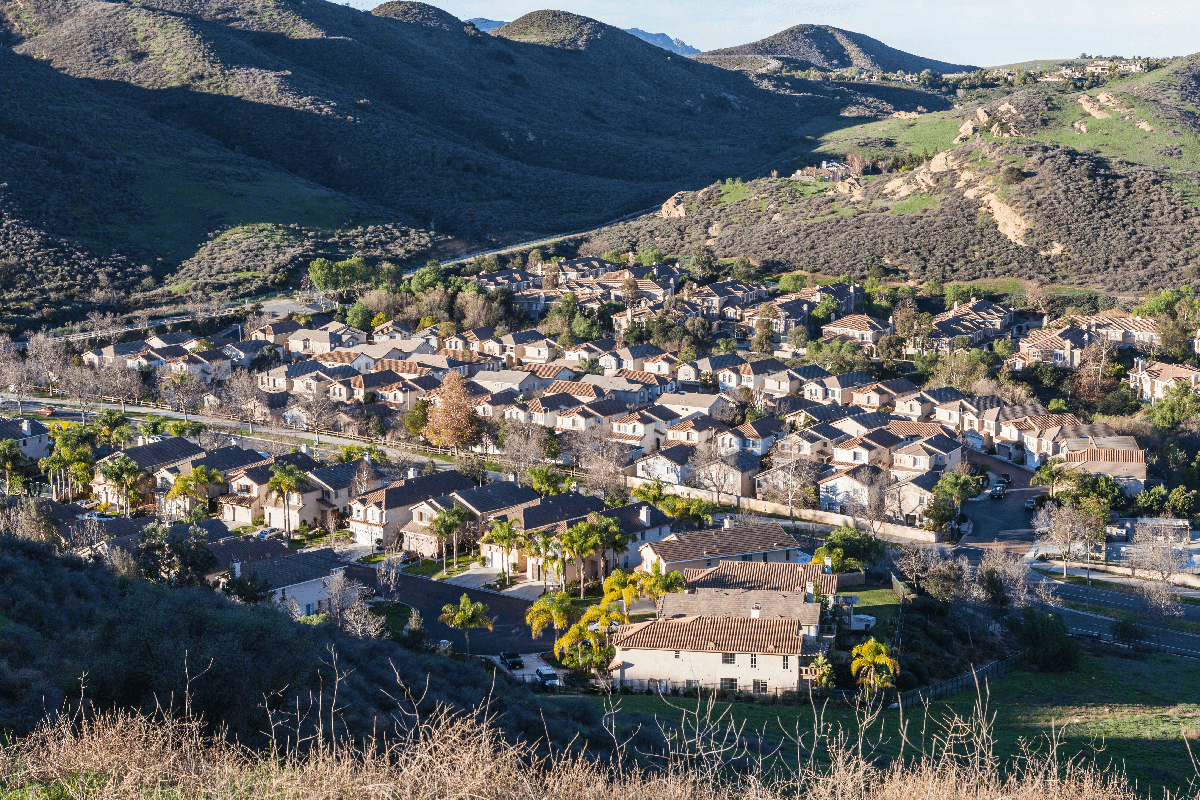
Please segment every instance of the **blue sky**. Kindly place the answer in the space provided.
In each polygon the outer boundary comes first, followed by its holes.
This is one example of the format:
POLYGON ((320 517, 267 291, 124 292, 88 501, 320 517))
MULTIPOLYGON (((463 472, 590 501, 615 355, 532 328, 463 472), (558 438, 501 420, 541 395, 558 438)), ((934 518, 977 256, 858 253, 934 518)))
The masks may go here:
MULTIPOLYGON (((899 49, 946 61, 989 66, 1034 59, 1076 57, 1081 53, 1112 55, 1182 55, 1200 51, 1200 4, 1194 0, 959 0, 832 0, 799 3, 793 0, 659 0, 650 3, 631 0, 436 0, 433 4, 461 18, 483 17, 507 21, 533 10, 555 8, 585 15, 622 28, 636 27, 652 32, 665 32, 703 50, 751 42, 800 23, 827 24, 869 35, 899 49)), ((355 7, 369 8, 379 4, 374 0, 350 0, 355 7)))

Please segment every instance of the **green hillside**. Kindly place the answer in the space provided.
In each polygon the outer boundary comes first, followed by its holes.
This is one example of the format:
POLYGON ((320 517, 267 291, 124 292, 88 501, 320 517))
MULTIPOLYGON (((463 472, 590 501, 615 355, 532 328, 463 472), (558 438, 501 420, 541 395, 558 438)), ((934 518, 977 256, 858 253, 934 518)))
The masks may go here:
POLYGON ((874 119, 834 129, 817 120, 802 127, 812 145, 807 161, 858 156, 901 169, 830 184, 765 178, 747 183, 744 200, 731 204, 717 202, 715 187, 673 198, 674 216, 650 216, 601 233, 589 246, 598 251, 626 242, 684 253, 707 243, 720 257, 747 256, 774 270, 801 269, 862 276, 876 266, 919 280, 930 278, 964 280, 1007 277, 1132 292, 1193 279, 1200 256, 1198 198, 1200 194, 1200 115, 1196 110, 1200 57, 1191 56, 1144 75, 1128 77, 1082 93, 1060 84, 1040 84, 1015 91, 986 93, 986 102, 961 102, 951 110, 874 119))

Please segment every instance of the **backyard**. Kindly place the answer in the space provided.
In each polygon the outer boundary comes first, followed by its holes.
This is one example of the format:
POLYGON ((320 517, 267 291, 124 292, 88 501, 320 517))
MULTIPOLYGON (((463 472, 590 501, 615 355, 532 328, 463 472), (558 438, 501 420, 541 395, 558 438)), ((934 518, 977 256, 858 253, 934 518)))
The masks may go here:
MULTIPOLYGON (((1199 777, 1184 740, 1190 740, 1194 752, 1200 737, 1200 699, 1195 688, 1200 678, 1200 661, 1159 654, 1140 655, 1108 646, 1085 643, 1079 673, 1057 674, 1016 671, 983 685, 980 695, 969 692, 904 713, 909 732, 905 752, 923 749, 944 733, 946 720, 972 716, 981 700, 991 721, 996 755, 1005 761, 1018 756, 1025 745, 1045 751, 1052 736, 1058 739, 1060 756, 1094 759, 1098 766, 1114 765, 1124 769, 1130 781, 1136 781, 1141 792, 1180 791, 1199 777)), ((727 723, 746 726, 742 733, 751 746, 793 763, 797 754, 796 731, 812 733, 816 712, 833 729, 856 739, 858 724, 855 708, 830 701, 804 701, 795 705, 753 702, 715 703, 714 716, 728 711, 727 723)), ((676 727, 686 708, 694 712, 698 701, 688 698, 629 695, 593 698, 593 702, 634 715, 644 723, 676 727)), ((875 755, 894 757, 900 754, 900 711, 886 709, 867 734, 875 755)))

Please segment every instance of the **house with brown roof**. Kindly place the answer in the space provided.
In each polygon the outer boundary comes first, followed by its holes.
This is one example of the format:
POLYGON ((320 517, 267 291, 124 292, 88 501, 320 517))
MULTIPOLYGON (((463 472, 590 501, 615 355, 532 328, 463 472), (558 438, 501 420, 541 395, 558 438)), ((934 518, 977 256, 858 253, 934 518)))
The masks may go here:
POLYGON ((685 569, 681 572, 690 589, 696 592, 719 589, 757 591, 803 592, 807 595, 818 594, 829 597, 837 594, 840 586, 845 586, 850 575, 839 575, 826 571, 823 564, 811 561, 804 563, 725 560, 710 568, 685 569))
POLYGON ((864 314, 853 314, 832 321, 822 327, 822 338, 827 340, 840 339, 854 342, 865 348, 873 350, 875 346, 883 336, 894 334, 894 325, 890 322, 877 319, 864 314))
POLYGON ((613 637, 615 655, 609 667, 615 681, 623 685, 642 687, 693 689, 705 688, 761 694, 803 690, 816 675, 806 666, 824 649, 824 645, 806 635, 806 626, 796 619, 765 617, 697 616, 654 620, 621 627, 613 637))
POLYGON ((853 390, 860 387, 873 385, 877 383, 873 377, 866 372, 858 371, 854 371, 811 381, 804 386, 804 397, 810 401, 826 404, 850 405, 853 390))
POLYGON ((1176 384, 1188 385, 1194 391, 1200 391, 1200 370, 1183 365, 1168 364, 1156 361, 1150 361, 1135 358, 1134 367, 1128 373, 1128 380, 1130 388, 1137 397, 1144 402, 1156 403, 1165 397, 1166 393, 1176 384))
POLYGON ((1013 326, 1013 310, 991 301, 973 299, 968 303, 955 302, 953 308, 933 318, 930 340, 937 349, 950 349, 958 337, 964 337, 974 346, 1007 333, 1013 326))
POLYGON ((313 360, 325 366, 347 365, 361 373, 369 372, 378 359, 356 350, 344 349, 338 349, 330 352, 313 356, 313 360))
POLYGON ((908 379, 903 377, 873 384, 868 386, 856 387, 851 390, 851 404, 871 410, 876 410, 886 407, 895 408, 901 398, 911 396, 919 393, 919 389, 908 379))
POLYGON ((787 425, 775 417, 764 417, 722 432, 717 437, 717 446, 720 453, 731 453, 740 451, 760 456, 766 455, 775 441, 787 431, 787 425))
MULTIPOLYGON (((268 485, 272 477, 271 466, 290 464, 305 472, 319 467, 318 463, 305 453, 290 453, 263 459, 256 463, 234 470, 225 476, 228 492, 216 498, 220 511, 220 517, 230 528, 252 524, 254 520, 263 519, 268 526, 283 528, 282 505, 273 503, 272 508, 279 508, 277 524, 266 520, 265 508, 268 502, 268 485)), ((289 505, 298 500, 302 505, 306 499, 311 503, 315 502, 319 490, 309 485, 299 497, 292 495, 289 499, 289 505)), ((310 510, 309 518, 315 520, 317 515, 310 510)), ((298 523, 292 526, 293 531, 298 527, 298 523)))
POLYGON ((1159 332, 1159 320, 1153 317, 1138 317, 1117 309, 1113 309, 1090 316, 1075 316, 1070 318, 1074 325, 1090 332, 1099 339, 1108 342, 1121 349, 1134 348, 1149 353, 1161 346, 1161 336, 1159 332))
POLYGON ((765 388, 767 378, 786 370, 786 365, 774 358, 768 358, 724 367, 715 373, 720 390, 725 391, 744 387, 752 391, 761 390, 765 388))
POLYGON ((659 406, 652 406, 641 410, 635 411, 613 421, 611 438, 637 446, 647 453, 663 447, 667 438, 666 429, 678 420, 677 414, 672 410, 659 406))
POLYGON ((1146 488, 1147 468, 1145 453, 1133 437, 1112 435, 1104 436, 1091 435, 1068 438, 1060 442, 1058 457, 1070 469, 1090 475, 1104 475, 1115 479, 1125 494, 1131 496, 1138 494, 1146 488))
POLYGON ((831 462, 833 466, 839 469, 865 464, 873 464, 886 469, 890 467, 892 462, 892 451, 903 444, 903 440, 883 428, 838 442, 833 445, 831 462))
POLYGON ((527 363, 512 367, 513 371, 522 371, 532 373, 536 378, 534 391, 546 390, 550 386, 557 382, 572 382, 577 374, 577 371, 559 363, 527 363))
POLYGON ((1066 326, 1055 329, 1035 329, 1019 341, 1018 350, 1005 363, 1012 371, 1018 371, 1033 363, 1046 363, 1059 368, 1076 369, 1081 365, 1085 349, 1098 339, 1094 334, 1086 330, 1072 326, 1066 326))
POLYGON ((770 563, 803 563, 810 560, 810 555, 802 552, 800 542, 774 520, 736 520, 727 516, 720 528, 704 530, 676 532, 658 542, 648 542, 640 547, 643 569, 650 570, 656 563, 663 572, 693 568, 713 567, 723 560, 770 563))
POLYGON ((558 394, 563 393, 573 395, 579 403, 590 403, 605 397, 606 393, 602 387, 569 379, 555 381, 545 388, 546 394, 558 394))
POLYGON ((412 520, 412 510, 417 504, 434 497, 442 497, 457 490, 474 488, 475 482, 453 470, 426 475, 416 475, 414 470, 409 476, 367 494, 356 497, 350 504, 349 527, 357 544, 391 546, 399 541, 404 527, 412 520))
POLYGON ((727 425, 709 416, 701 414, 689 417, 672 425, 666 429, 666 439, 669 447, 676 443, 695 445, 709 441, 719 434, 729 429, 727 425))

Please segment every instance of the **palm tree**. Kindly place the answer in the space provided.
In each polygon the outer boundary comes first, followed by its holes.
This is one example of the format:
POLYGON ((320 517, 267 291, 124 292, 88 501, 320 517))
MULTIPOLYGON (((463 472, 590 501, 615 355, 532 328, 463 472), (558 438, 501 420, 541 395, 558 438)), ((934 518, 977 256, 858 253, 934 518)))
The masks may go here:
POLYGON ((464 592, 458 605, 448 604, 443 607, 439 621, 449 626, 463 631, 466 642, 466 659, 470 660, 469 631, 474 628, 486 627, 489 631, 493 629, 493 622, 487 615, 489 608, 481 602, 472 602, 464 592))
POLYGON ((545 531, 536 531, 525 535, 526 542, 525 546, 529 556, 540 560, 544 586, 543 595, 548 591, 549 565, 555 562, 557 542, 553 534, 545 531))
POLYGON ((580 583, 580 599, 584 599, 586 582, 583 569, 583 561, 601 548, 600 534, 592 519, 595 515, 590 515, 588 520, 577 524, 568 529, 560 538, 560 543, 565 554, 575 559, 580 583))
POLYGON ((101 476, 118 491, 124 505, 126 515, 131 514, 131 499, 135 492, 139 489, 145 473, 139 465, 125 454, 121 454, 100 463, 99 470, 101 476))
POLYGON ((548 627, 553 627, 557 639, 559 631, 567 628, 571 623, 575 615, 575 608, 570 596, 563 592, 555 592, 541 595, 527 610, 526 621, 530 626, 533 638, 537 638, 548 627))
POLYGON ((656 562, 648 572, 644 570, 635 574, 639 587, 640 593, 654 601, 657 614, 658 602, 666 593, 683 591, 686 586, 686 582, 680 572, 674 571, 663 573, 660 564, 656 562))
POLYGON ((0 443, 0 469, 3 469, 5 480, 5 494, 10 494, 10 473, 19 468, 24 459, 24 455, 14 439, 2 439, 0 443))
POLYGON ((482 540, 494 543, 503 548, 505 584, 507 587, 510 583, 509 569, 510 554, 512 550, 522 538, 522 530, 516 527, 512 521, 492 520, 490 529, 482 540))
POLYGON ((632 490, 632 495, 636 498, 661 508, 661 503, 668 497, 674 497, 665 493, 665 484, 661 478, 656 478, 650 482, 637 487, 632 490))
POLYGON ((293 464, 273 465, 271 469, 272 476, 267 485, 268 493, 282 499, 284 507, 284 527, 288 540, 291 541, 290 508, 290 495, 299 493, 309 485, 305 473, 293 464))
POLYGON ((460 506, 453 506, 439 510, 430 524, 430 526, 435 536, 443 542, 443 571, 446 571, 446 556, 444 542, 449 539, 453 541, 454 557, 454 566, 457 567, 457 541, 458 535, 466 520, 468 513, 466 509, 460 506))
POLYGON ((1045 464, 1038 468, 1030 480, 1030 484, 1049 487, 1051 497, 1055 496, 1058 488, 1065 484, 1077 482, 1079 477, 1079 473, 1056 460, 1045 464))
POLYGON ((183 499, 189 497, 195 499, 198 503, 207 505, 209 499, 208 492, 210 488, 224 482, 219 472, 211 467, 201 465, 193 468, 189 474, 177 477, 166 497, 169 500, 183 499))
POLYGON ((637 573, 629 574, 620 569, 615 569, 604 582, 603 587, 605 592, 600 605, 606 605, 619 599, 622 603, 624 614, 628 616, 632 604, 644 594, 637 573))
POLYGON ((592 521, 595 526, 599 549, 602 553, 602 577, 606 578, 609 566, 608 554, 611 550, 614 563, 617 557, 617 553, 625 550, 630 541, 630 537, 621 531, 618 523, 615 519, 599 514, 594 514, 592 521))
POLYGON ((138 432, 143 436, 148 438, 161 434, 167 422, 166 418, 159 415, 150 414, 146 421, 138 424, 138 432))
POLYGON ((869 691, 888 687, 892 685, 899 668, 898 661, 892 657, 890 646, 873 638, 853 648, 852 653, 854 658, 851 665, 851 670, 861 684, 869 691))

